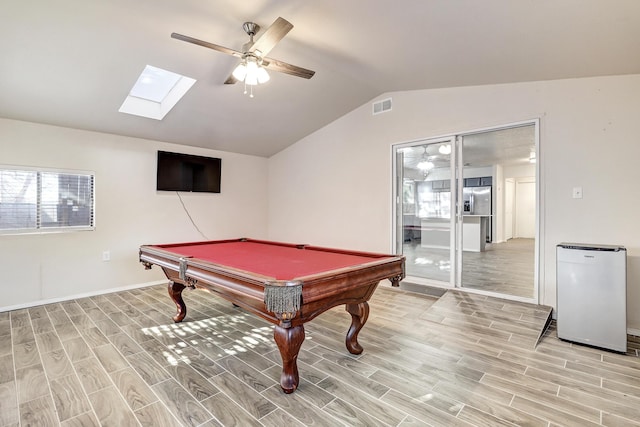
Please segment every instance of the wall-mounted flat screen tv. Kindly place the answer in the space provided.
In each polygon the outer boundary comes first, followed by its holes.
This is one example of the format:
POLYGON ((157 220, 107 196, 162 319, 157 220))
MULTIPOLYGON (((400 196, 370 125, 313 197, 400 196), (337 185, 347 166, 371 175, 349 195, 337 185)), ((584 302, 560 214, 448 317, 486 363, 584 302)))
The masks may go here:
POLYGON ((157 191, 203 192, 220 193, 221 185, 221 159, 208 157, 162 151, 158 151, 157 162, 157 191))

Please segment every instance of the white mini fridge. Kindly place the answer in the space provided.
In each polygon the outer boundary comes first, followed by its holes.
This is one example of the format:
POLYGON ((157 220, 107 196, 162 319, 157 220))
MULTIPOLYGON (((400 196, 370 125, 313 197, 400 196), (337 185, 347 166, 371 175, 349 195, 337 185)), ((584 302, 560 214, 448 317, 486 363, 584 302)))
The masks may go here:
POLYGON ((623 246, 600 245, 590 245, 574 243, 562 243, 557 246, 557 335, 561 339, 621 352, 627 352, 626 317, 626 250, 623 246))

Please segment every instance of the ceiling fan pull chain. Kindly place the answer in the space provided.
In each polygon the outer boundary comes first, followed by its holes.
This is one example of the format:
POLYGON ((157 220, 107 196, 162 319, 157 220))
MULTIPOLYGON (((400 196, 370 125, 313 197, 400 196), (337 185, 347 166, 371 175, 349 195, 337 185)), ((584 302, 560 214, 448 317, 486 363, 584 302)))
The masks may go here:
MULTIPOLYGON (((252 98, 254 97, 253 92, 253 85, 249 85, 249 97, 252 98)), ((248 93, 247 88, 247 84, 245 79, 244 86, 244 93, 245 95, 248 93)))

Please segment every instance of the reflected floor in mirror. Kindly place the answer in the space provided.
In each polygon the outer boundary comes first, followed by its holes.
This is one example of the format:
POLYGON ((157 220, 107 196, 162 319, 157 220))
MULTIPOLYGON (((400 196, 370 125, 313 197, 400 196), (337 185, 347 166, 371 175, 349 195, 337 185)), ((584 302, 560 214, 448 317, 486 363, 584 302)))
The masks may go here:
MULTIPOLYGON (((502 243, 487 244, 483 252, 463 251, 463 271, 462 275, 463 287, 528 298, 534 298, 535 240, 518 238, 502 243)), ((449 282, 451 268, 450 253, 449 249, 422 248, 418 239, 403 244, 403 253, 406 257, 406 263, 407 275, 445 282, 449 282)))

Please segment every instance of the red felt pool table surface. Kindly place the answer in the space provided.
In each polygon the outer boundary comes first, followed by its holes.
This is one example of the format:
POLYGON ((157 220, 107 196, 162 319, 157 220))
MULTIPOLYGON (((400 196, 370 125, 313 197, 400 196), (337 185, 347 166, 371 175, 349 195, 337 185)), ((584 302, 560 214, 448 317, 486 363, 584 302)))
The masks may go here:
POLYGON ((355 254, 305 245, 286 244, 254 240, 235 240, 233 241, 203 242, 162 245, 155 245, 155 247, 174 253, 183 257, 191 257, 216 264, 275 278, 279 280, 291 280, 328 271, 365 264, 384 257, 377 254, 355 254))

